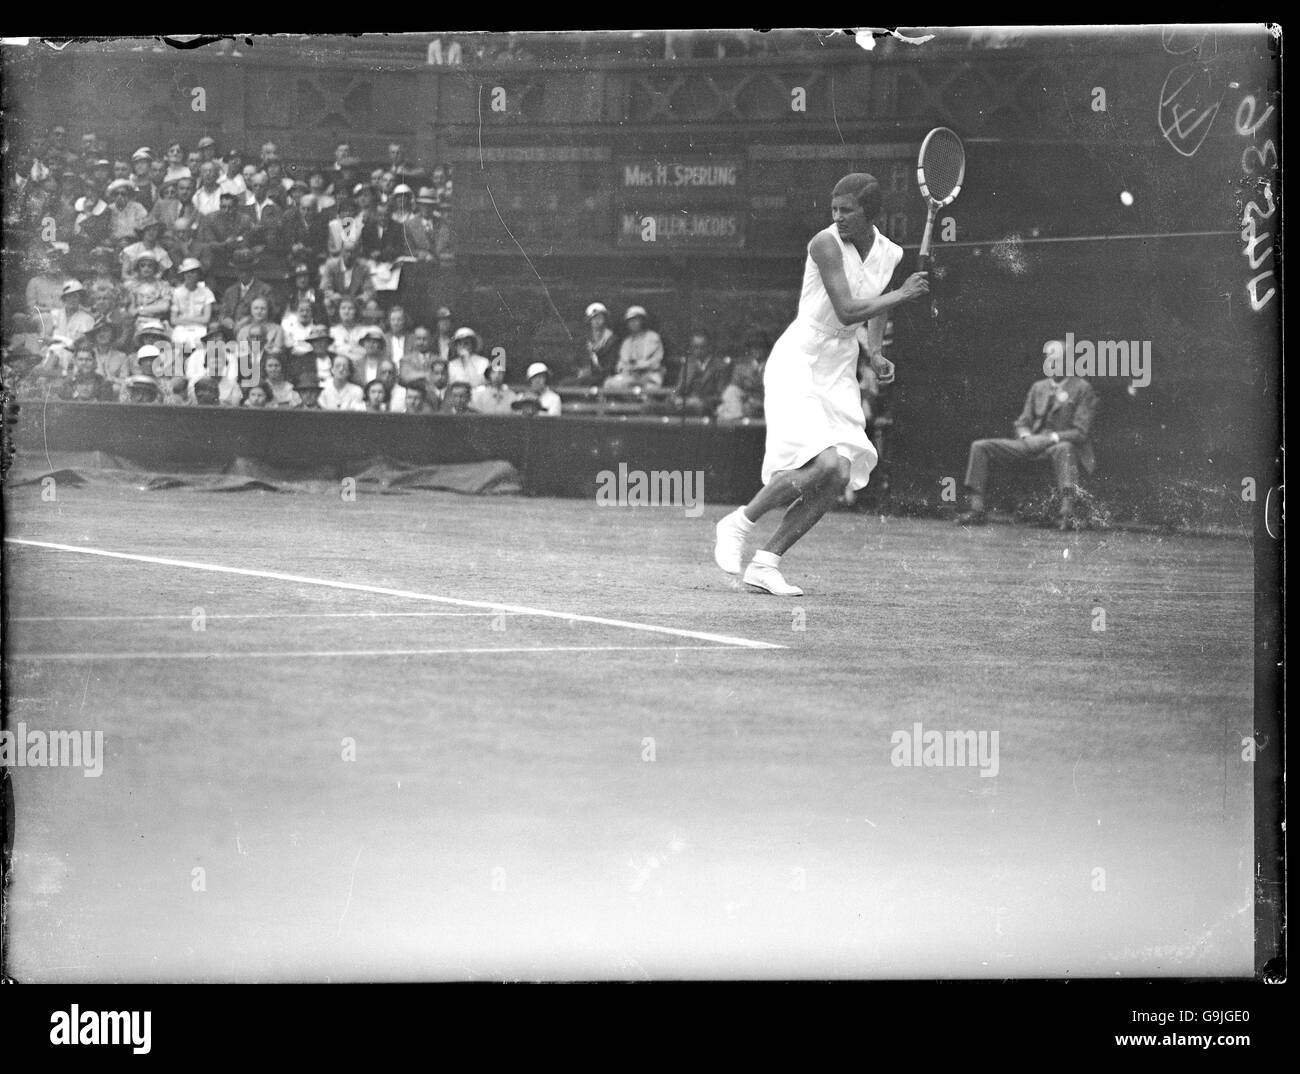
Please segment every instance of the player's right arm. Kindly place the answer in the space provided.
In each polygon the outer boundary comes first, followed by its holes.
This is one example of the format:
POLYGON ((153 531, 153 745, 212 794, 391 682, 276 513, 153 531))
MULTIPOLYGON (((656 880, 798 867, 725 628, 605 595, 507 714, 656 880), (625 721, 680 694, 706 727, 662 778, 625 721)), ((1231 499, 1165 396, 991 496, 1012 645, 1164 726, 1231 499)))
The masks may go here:
POLYGON ((809 252, 818 267, 826 291, 838 320, 845 325, 861 323, 887 311, 897 305, 926 294, 929 288, 926 273, 914 273, 897 289, 874 298, 858 299, 853 297, 843 267, 841 250, 833 236, 824 233, 819 235, 810 243, 809 252))

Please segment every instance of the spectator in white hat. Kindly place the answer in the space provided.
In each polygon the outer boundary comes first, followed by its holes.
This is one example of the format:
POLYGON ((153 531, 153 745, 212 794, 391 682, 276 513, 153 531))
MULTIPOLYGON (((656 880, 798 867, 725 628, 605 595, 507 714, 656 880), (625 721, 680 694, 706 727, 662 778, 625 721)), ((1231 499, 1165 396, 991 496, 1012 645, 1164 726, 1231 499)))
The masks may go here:
POLYGON ((85 291, 82 284, 74 279, 64 283, 61 289, 61 308, 54 311, 52 330, 51 335, 64 336, 74 341, 89 333, 94 327, 94 317, 84 306, 85 291))
POLYGON ((451 383, 464 382, 472 389, 486 382, 486 372, 490 364, 488 359, 477 353, 480 343, 477 333, 472 328, 462 327, 456 331, 452 338, 453 356, 448 364, 451 383))
MULTIPOLYGON (((308 372, 315 376, 317 384, 322 385, 330 378, 334 354, 343 354, 351 359, 363 353, 363 349, 359 345, 354 349, 350 347, 340 347, 335 344, 331 329, 319 324, 313 326, 308 334, 307 342, 311 349, 311 360, 300 362, 298 366, 298 374, 308 372)), ((295 386, 298 382, 298 376, 295 376, 295 386)))
MULTIPOLYGON (((152 404, 160 402, 161 389, 157 380, 150 375, 142 374, 135 374, 128 378, 125 383, 120 401, 129 404, 152 404)), ((141 350, 152 350, 157 352, 157 348, 149 347, 141 350)))
POLYGON ((154 372, 154 365, 162 356, 159 348, 152 344, 144 344, 137 349, 134 360, 137 372, 126 378, 120 399, 122 403, 161 402, 162 384, 154 372))
POLYGON ((152 151, 147 147, 141 147, 132 154, 130 179, 133 185, 135 198, 141 202, 145 208, 151 210, 158 196, 158 188, 152 179, 151 168, 153 161, 152 151))
POLYGON ((162 220, 151 215, 145 219, 138 231, 137 241, 125 247, 121 254, 121 267, 123 279, 127 279, 134 275, 136 261, 142 253, 147 253, 154 257, 158 267, 158 275, 162 275, 172 268, 173 262, 162 242, 165 226, 162 220))
POLYGON ((110 240, 111 219, 107 211, 108 207, 107 203, 95 195, 79 197, 74 204, 76 215, 74 219, 73 232, 76 241, 85 248, 92 249, 110 240))
POLYGON ((133 199, 134 187, 130 180, 118 179, 108 184, 108 192, 110 199, 109 213, 111 222, 110 233, 114 240, 122 239, 131 240, 135 238, 140 227, 148 216, 148 212, 140 202, 133 199))
POLYGON ((603 303, 593 302, 586 307, 587 330, 582 351, 576 358, 575 367, 565 384, 575 386, 602 385, 615 371, 618 359, 618 339, 608 325, 608 309, 603 303))
POLYGON ((152 318, 165 319, 170 315, 172 291, 170 284, 158 277, 159 263, 156 253, 146 250, 136 255, 132 277, 124 281, 128 298, 129 310, 136 320, 138 330, 141 319, 152 318))
POLYGON ((657 388, 663 384, 663 343, 658 333, 648 328, 646 310, 639 306, 631 306, 625 315, 627 334, 620 345, 618 362, 615 374, 606 380, 604 386, 606 390, 629 390, 635 388, 657 388))
POLYGON ((394 184, 389 195, 390 213, 390 219, 395 224, 402 225, 412 217, 412 204, 414 193, 411 187, 405 182, 394 184))
POLYGON ((526 372, 529 394, 536 401, 537 413, 541 416, 560 416, 562 408, 561 398, 549 386, 549 368, 542 362, 531 363, 526 372))
POLYGON ((189 258, 178 267, 182 283, 173 289, 171 299, 170 319, 172 326, 172 340, 177 352, 185 361, 186 376, 192 383, 206 374, 202 345, 216 305, 216 296, 202 280, 203 270, 201 262, 195 258, 189 258), (197 360, 190 361, 197 348, 197 360))
POLYGON ((362 336, 363 356, 353 364, 353 380, 360 387, 377 378, 380 364, 387 358, 387 340, 382 330, 377 326, 368 326, 362 336))

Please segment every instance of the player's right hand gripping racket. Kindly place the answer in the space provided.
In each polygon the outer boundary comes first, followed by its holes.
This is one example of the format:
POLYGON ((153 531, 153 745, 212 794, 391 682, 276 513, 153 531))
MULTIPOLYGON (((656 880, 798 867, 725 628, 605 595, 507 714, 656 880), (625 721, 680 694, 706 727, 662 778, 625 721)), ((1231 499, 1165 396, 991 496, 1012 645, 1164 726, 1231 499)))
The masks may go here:
MULTIPOLYGON (((927 218, 918 258, 918 271, 929 271, 931 267, 930 250, 934 220, 937 211, 953 202, 961 191, 965 168, 965 152, 961 140, 951 129, 940 127, 930 131, 922 143, 918 157, 917 178, 920 191, 928 204, 927 218)), ((932 291, 930 301, 931 314, 936 315, 932 291)))

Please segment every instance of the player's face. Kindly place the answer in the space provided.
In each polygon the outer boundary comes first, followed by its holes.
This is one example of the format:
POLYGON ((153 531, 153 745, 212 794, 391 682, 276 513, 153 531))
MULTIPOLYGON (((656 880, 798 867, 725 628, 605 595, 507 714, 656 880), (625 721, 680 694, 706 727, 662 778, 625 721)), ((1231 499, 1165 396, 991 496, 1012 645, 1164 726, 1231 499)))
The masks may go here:
POLYGON ((832 200, 832 217, 842 239, 850 241, 866 238, 870 231, 871 223, 853 195, 839 195, 832 200))

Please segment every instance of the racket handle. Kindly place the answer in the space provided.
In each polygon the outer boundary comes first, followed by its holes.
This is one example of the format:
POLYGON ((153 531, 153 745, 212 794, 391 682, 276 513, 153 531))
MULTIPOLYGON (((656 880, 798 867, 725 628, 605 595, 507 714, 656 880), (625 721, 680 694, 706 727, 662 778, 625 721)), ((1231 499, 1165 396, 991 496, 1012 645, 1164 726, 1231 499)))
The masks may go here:
POLYGON ((932 202, 928 208, 926 223, 918 256, 918 271, 928 271, 930 264, 930 252, 933 227, 935 216, 935 208, 932 202))
MULTIPOLYGON (((935 217, 935 205, 931 202, 928 208, 927 218, 917 262, 917 272, 930 272, 932 265, 932 257, 930 252, 933 226, 935 217)), ((926 304, 931 320, 937 318, 937 310, 934 303, 933 290, 926 296, 926 304)), ((933 288, 933 279, 930 284, 933 288)))

